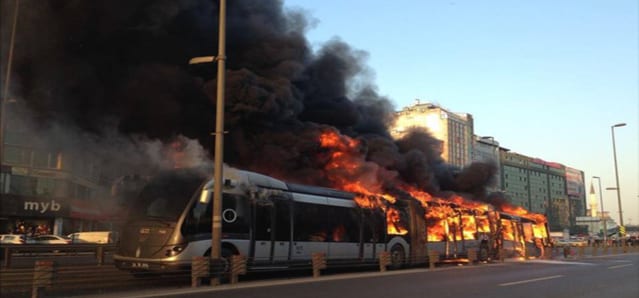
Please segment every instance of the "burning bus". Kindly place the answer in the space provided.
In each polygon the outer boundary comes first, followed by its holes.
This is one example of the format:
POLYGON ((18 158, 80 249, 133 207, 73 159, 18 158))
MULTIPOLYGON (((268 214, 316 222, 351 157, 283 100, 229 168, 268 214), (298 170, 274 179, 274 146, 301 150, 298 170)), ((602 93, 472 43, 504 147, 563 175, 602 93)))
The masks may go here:
MULTIPOLYGON (((505 250, 516 256, 524 256, 535 239, 547 238, 546 227, 530 219, 493 210, 482 204, 472 208, 441 200, 422 201, 413 197, 401 199, 291 183, 257 173, 231 168, 225 168, 222 204, 222 258, 239 254, 247 257, 249 271, 278 270, 310 266, 312 253, 325 253, 329 266, 348 266, 369 265, 378 262, 380 252, 390 252, 392 269, 427 262, 428 250, 438 251, 443 258, 461 258, 467 255, 469 249, 477 249, 483 260, 505 250)), ((120 244, 114 258, 117 267, 134 273, 159 272, 188 272, 193 256, 210 256, 213 181, 208 171, 192 169, 175 169, 152 179, 143 189, 134 203, 122 232, 120 244)))
MULTIPOLYGON (((325 253, 329 264, 344 264, 351 265, 375 263, 381 251, 390 251, 392 256, 392 267, 399 267, 404 264, 411 244, 407 232, 400 223, 404 215, 395 209, 384 209, 362 208, 357 204, 353 193, 332 189, 288 183, 271 177, 251 172, 228 168, 224 172, 224 180, 222 210, 222 257, 227 258, 235 254, 247 255, 249 270, 284 269, 309 265, 312 253, 325 253)), ((214 183, 203 171, 178 169, 152 179, 142 191, 130 213, 130 218, 123 229, 120 245, 113 259, 118 268, 136 273, 151 272, 178 272, 188 269, 194 256, 210 256, 211 238, 211 191, 214 183)))

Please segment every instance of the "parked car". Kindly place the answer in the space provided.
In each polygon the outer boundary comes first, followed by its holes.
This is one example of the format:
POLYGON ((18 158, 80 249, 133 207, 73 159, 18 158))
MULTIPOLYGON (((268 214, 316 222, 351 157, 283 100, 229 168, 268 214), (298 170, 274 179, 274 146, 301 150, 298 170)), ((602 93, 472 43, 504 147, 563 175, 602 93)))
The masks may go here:
POLYGON ((71 243, 71 240, 65 237, 56 235, 41 235, 33 237, 27 240, 27 244, 67 244, 71 243))
POLYGON ((26 237, 24 235, 18 234, 3 234, 1 235, 0 236, 0 244, 23 244, 27 241, 25 241, 26 237))
POLYGON ((582 238, 571 237, 571 238, 567 240, 563 239, 557 239, 554 243, 554 245, 559 247, 566 246, 587 246, 588 242, 588 241, 582 238))
POLYGON ((118 233, 111 231, 88 231, 84 232, 78 232, 70 234, 66 237, 74 243, 89 243, 108 244, 117 243, 118 239, 118 233))

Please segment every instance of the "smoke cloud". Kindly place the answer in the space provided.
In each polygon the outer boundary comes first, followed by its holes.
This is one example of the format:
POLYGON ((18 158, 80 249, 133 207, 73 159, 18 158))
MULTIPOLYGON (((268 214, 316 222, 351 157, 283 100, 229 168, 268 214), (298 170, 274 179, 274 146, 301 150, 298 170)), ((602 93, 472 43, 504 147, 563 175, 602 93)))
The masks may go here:
MULTIPOLYGON (((217 52, 218 2, 209 0, 165 1, 79 1, 23 0, 20 8, 10 89, 11 96, 23 102, 33 119, 32 129, 41 131, 42 141, 102 159, 108 177, 137 172, 151 172, 170 166, 165 160, 176 154, 189 156, 182 159, 185 166, 205 161, 212 151, 215 116, 215 88, 214 65, 190 67, 186 64, 191 57, 213 55, 217 52)), ((328 160, 325 150, 318 145, 319 134, 326 129, 333 130, 361 142, 361 158, 396 179, 428 191, 461 190, 479 195, 494 171, 478 164, 460 172, 445 164, 438 150, 440 142, 424 131, 415 130, 400 140, 392 140, 387 129, 394 119, 395 108, 391 101, 377 92, 372 73, 366 65, 367 53, 352 48, 344 41, 337 39, 329 40, 315 53, 303 35, 313 20, 303 12, 285 8, 283 0, 234 0, 227 3, 227 56, 225 118, 225 162, 231 165, 302 183, 332 186, 324 170, 328 160)), ((2 60, 6 60, 13 1, 2 1, 2 60)))

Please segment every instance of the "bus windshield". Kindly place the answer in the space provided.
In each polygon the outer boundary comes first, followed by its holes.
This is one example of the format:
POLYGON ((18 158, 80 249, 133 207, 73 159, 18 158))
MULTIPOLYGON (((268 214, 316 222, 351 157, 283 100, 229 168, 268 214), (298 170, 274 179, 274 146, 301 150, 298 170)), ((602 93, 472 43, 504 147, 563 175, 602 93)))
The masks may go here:
POLYGON ((144 219, 154 219, 177 220, 198 188, 204 182, 204 176, 198 174, 194 172, 179 172, 161 175, 155 178, 145 186, 134 204, 130 214, 133 218, 144 219))

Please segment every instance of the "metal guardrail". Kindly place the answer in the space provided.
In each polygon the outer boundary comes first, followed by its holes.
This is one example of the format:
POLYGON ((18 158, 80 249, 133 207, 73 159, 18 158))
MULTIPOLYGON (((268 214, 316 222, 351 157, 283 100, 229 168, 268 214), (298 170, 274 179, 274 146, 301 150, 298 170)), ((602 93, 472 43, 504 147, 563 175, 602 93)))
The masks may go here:
POLYGON ((11 267, 12 259, 16 257, 31 256, 41 256, 49 254, 62 255, 76 255, 82 253, 93 253, 97 259, 98 265, 102 265, 104 262, 104 255, 115 251, 117 246, 113 244, 34 244, 2 244, 0 247, 0 257, 2 257, 2 263, 5 268, 11 267))
MULTIPOLYGON (((28 268, 0 268, 0 297, 9 297, 68 296, 108 291, 135 289, 152 286, 185 286, 190 278, 193 287, 200 286, 205 278, 210 277, 210 272, 218 271, 210 266, 208 257, 199 257, 194 260, 193 270, 185 270, 172 275, 163 276, 142 272, 134 274, 119 270, 112 264, 98 265, 78 265, 70 266, 61 261, 53 260, 42 260, 36 257, 35 265, 28 268)), ((631 246, 624 250, 620 247, 569 247, 566 251, 562 247, 548 248, 545 252, 548 258, 559 259, 566 258, 573 259, 604 254, 639 253, 639 246, 631 246), (567 255, 562 254, 567 251, 567 255)), ((97 252, 101 247, 103 252, 116 248, 112 245, 73 245, 64 247, 69 254, 76 252, 97 252)), ((44 252, 53 248, 60 248, 60 245, 17 245, 9 247, 4 245, 0 248, 18 249, 24 253, 30 252, 37 253, 44 252)), ((331 263, 327 264, 324 254, 313 254, 313 277, 319 277, 320 270, 331 268, 331 263)), ((237 275, 245 273, 246 259, 242 256, 236 256, 230 265, 230 274, 236 274, 233 282, 237 282, 237 275)), ((440 259, 438 251, 429 251, 427 263, 432 270, 440 259)), ((384 267, 388 265, 390 255, 384 253, 379 256, 379 265, 384 267)), ((475 258, 471 252, 467 259, 470 264, 475 258)))

